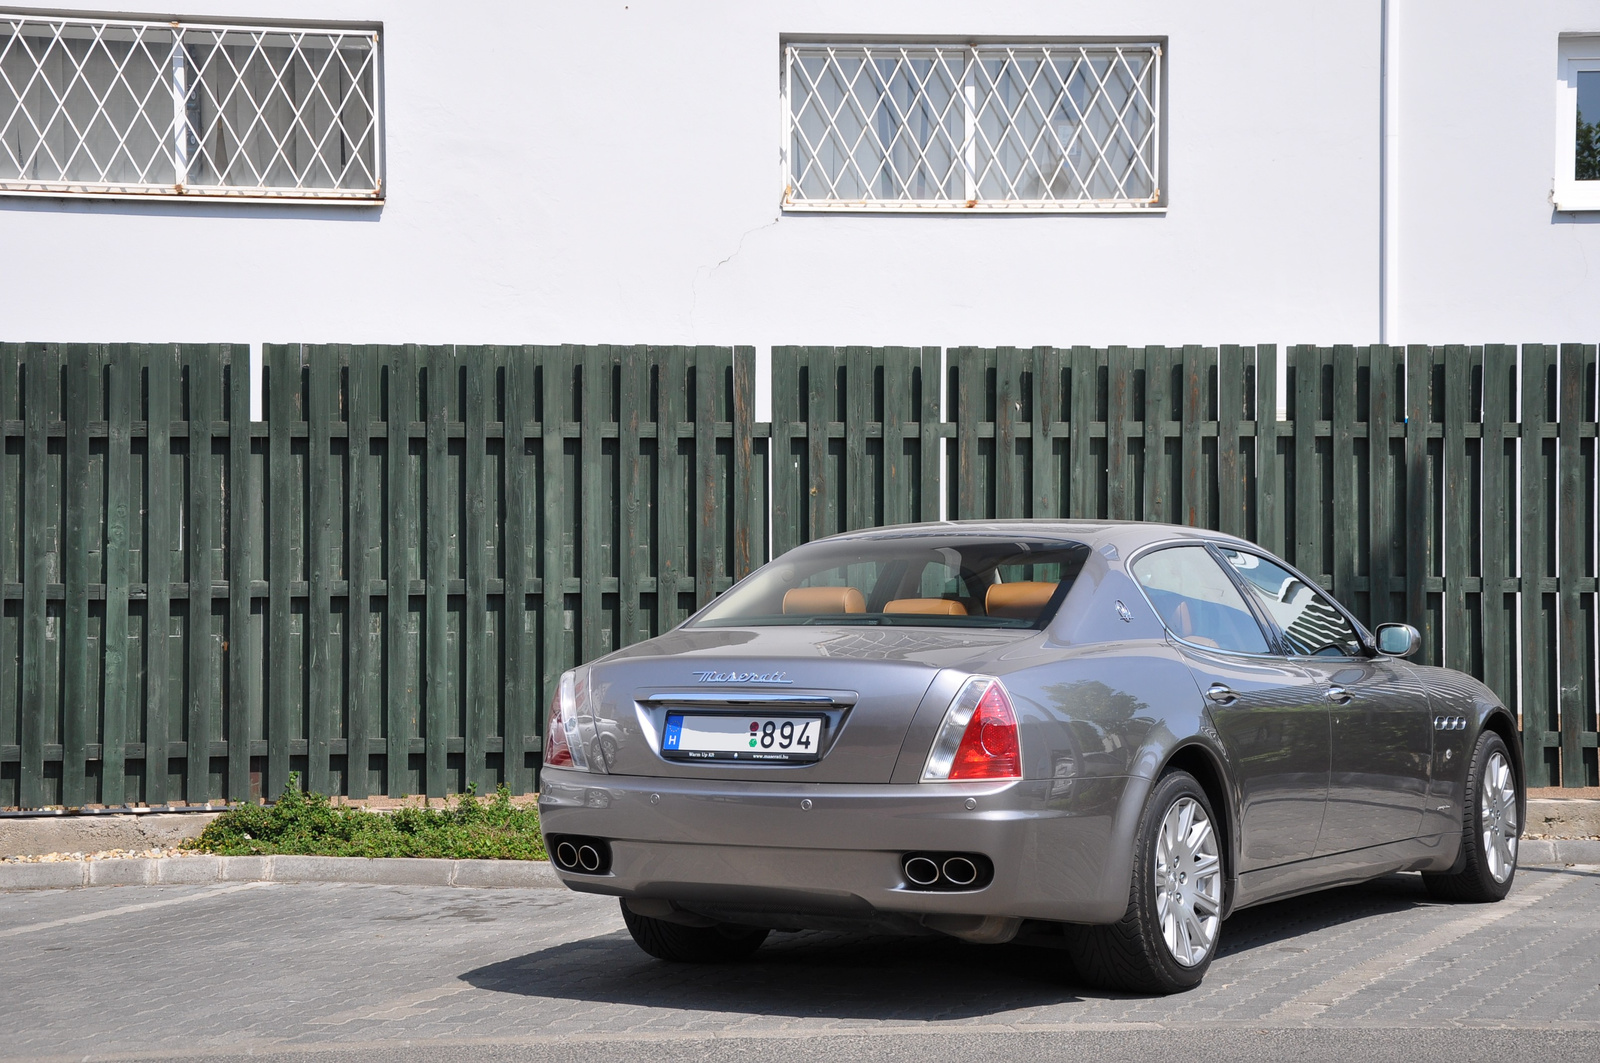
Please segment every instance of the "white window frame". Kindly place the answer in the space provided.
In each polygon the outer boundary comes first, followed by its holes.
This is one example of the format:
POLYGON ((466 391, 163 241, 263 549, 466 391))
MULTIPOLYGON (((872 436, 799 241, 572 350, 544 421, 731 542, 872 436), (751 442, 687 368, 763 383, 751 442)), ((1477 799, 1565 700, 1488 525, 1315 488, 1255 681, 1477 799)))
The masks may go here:
POLYGON ((783 38, 780 49, 781 143, 779 158, 781 209, 786 213, 935 213, 968 215, 1002 213, 1163 214, 1169 206, 1166 173, 1166 38, 1149 37, 1108 39, 1096 38, 1002 39, 954 38, 857 38, 796 36, 783 38), (981 199, 976 196, 974 117, 984 106, 975 99, 974 59, 981 53, 1042 47, 1146 50, 1153 54, 1152 86, 1148 96, 1153 110, 1150 169, 1153 176, 1153 194, 1147 198, 1065 200, 981 199), (794 49, 820 47, 960 51, 967 53, 966 73, 960 97, 965 113, 966 137, 961 147, 965 199, 887 200, 802 199, 795 196, 792 149, 795 132, 792 73, 794 49))
POLYGON ((1556 157, 1552 199, 1557 211, 1600 211, 1600 180, 1575 181, 1575 134, 1577 114, 1577 73, 1582 72, 1600 72, 1600 34, 1562 35, 1560 41, 1556 101, 1556 157))
MULTIPOLYGON (((131 37, 164 75, 135 108, 140 134, 153 131, 163 151, 126 159, 141 172, 133 179, 106 179, 106 166, 99 166, 101 180, 9 175, 17 160, 0 154, 8 170, 0 173, 0 196, 136 200, 163 199, 381 206, 385 201, 382 24, 319 21, 249 22, 224 19, 187 21, 153 16, 102 17, 92 14, 0 8, 0 28, 52 26, 59 42, 70 30, 78 41, 88 31, 91 53, 104 34, 109 41, 131 37), (329 67, 350 46, 367 49, 353 74, 370 78, 370 90, 355 83, 336 101, 329 97, 317 71, 303 101, 296 102, 283 87, 290 63, 275 69, 266 49, 282 49, 287 38, 291 53, 312 68, 301 47, 325 39, 335 42, 324 65, 329 67), (371 141, 371 167, 361 158, 355 183, 346 183, 350 160, 341 165, 322 156, 333 130, 371 141), (258 58, 271 76, 266 101, 252 98, 243 74, 222 51, 224 46, 249 49, 244 70, 258 58), (336 115, 317 144, 305 117, 315 96, 336 115), (220 110, 200 129, 193 124, 203 98, 216 105, 220 92, 222 105, 245 109, 236 116, 239 129, 220 110), (280 140, 266 116, 275 94, 289 109, 290 127, 280 140), (296 136, 312 145, 308 161, 297 166, 286 152, 299 153, 300 145, 286 147, 296 136), (308 183, 314 163, 328 174, 339 169, 332 186, 308 183), (190 49, 208 38, 213 50, 206 64, 198 67, 190 49), (284 165, 297 172, 292 182, 270 183, 273 170, 284 165), (233 150, 232 158, 208 151, 213 134, 233 150), (191 179, 196 169, 210 166, 218 179, 210 183, 191 179), (361 112, 347 129, 344 108, 359 98, 361 112), (264 148, 270 156, 259 169, 243 155, 264 148), (242 174, 254 178, 254 184, 231 180, 242 174)), ((82 75, 88 61, 67 72, 70 84, 61 97, 49 83, 37 86, 38 68, 6 93, 16 101, 27 90, 50 93, 51 114, 33 114, 19 102, 8 112, 0 106, 0 129, 21 120, 41 142, 44 131, 61 126, 67 161, 88 150, 88 131, 111 120, 105 106, 117 88, 136 93, 147 83, 126 81, 127 59, 121 61, 108 88, 99 88, 82 75), (75 87, 87 88, 96 112, 80 131, 62 101, 75 87)), ((112 161, 134 131, 122 131, 112 161)), ((9 48, 21 46, 21 36, 12 32, 9 48)), ((30 159, 40 148, 25 149, 30 159)), ((65 63, 78 63, 68 52, 65 63)))

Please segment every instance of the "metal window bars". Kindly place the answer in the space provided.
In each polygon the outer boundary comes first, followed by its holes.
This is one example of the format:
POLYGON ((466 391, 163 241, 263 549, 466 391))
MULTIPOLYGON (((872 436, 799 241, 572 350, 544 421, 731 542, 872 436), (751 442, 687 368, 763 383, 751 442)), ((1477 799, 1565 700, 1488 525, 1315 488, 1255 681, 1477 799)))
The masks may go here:
POLYGON ((1152 42, 1105 44, 905 44, 796 43, 786 46, 783 76, 785 208, 802 210, 1055 210, 1146 209, 1163 206, 1160 186, 1161 44, 1152 42))
POLYGON ((374 28, 302 28, 97 19, 0 13, 0 194, 209 197, 381 201, 383 164, 378 33, 374 28))

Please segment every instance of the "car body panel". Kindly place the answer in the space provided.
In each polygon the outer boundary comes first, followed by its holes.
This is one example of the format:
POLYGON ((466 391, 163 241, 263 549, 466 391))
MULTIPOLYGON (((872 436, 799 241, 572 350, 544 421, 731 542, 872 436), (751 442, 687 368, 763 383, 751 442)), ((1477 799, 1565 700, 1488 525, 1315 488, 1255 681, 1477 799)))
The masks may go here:
POLYGON ((1318 675, 1320 690, 1343 690, 1349 701, 1330 702, 1332 759, 1328 804, 1318 845, 1319 856, 1417 837, 1421 832, 1424 808, 1429 796, 1433 763, 1433 728, 1428 697, 1413 665, 1403 660, 1375 657, 1365 659, 1294 658, 1295 662, 1318 675))
POLYGON ((1085 543, 1092 551, 1056 615, 1039 630, 870 626, 681 627, 587 665, 588 716, 616 723, 610 772, 545 768, 539 806, 546 831, 608 839, 614 856, 608 875, 557 872, 574 889, 784 927, 839 925, 939 926, 942 917, 1113 922, 1126 911, 1134 836, 1149 792, 1174 758, 1203 750, 1225 846, 1232 908, 1402 869, 1445 870, 1458 861, 1466 753, 1491 718, 1508 718, 1495 696, 1467 676, 1374 656, 1341 662, 1210 652, 1171 635, 1127 569, 1130 559, 1160 544, 1201 541, 1260 549, 1219 533, 1139 522, 945 522, 853 533, 833 540, 940 534, 1053 537, 1085 543), (765 765, 669 761, 659 754, 661 695, 725 705, 773 692, 826 697, 831 726, 823 759, 811 764, 765 765), (1006 782, 921 783, 919 778, 950 701, 974 674, 1000 678, 1017 715, 1024 777, 1006 782), (980 890, 927 892, 908 887, 900 872, 901 855, 918 850, 982 852, 994 861, 994 881, 980 890), (1365 837, 1343 821, 1367 806, 1381 811, 1385 826, 1365 837), (1339 834, 1322 838, 1333 786, 1339 788, 1339 834), (1208 701, 1204 691, 1219 680, 1241 696, 1228 706, 1208 701), (1334 681, 1358 694, 1349 707, 1330 705, 1325 690, 1334 681), (1464 730, 1434 731, 1440 712, 1468 720, 1464 730))

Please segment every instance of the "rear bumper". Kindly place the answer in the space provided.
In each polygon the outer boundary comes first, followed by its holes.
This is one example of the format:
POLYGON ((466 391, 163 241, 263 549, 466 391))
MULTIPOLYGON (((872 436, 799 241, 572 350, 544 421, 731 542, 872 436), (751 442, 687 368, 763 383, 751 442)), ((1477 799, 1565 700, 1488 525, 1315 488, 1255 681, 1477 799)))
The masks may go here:
POLYGON ((1125 912, 1131 854, 1126 808, 1140 805, 1149 781, 1127 778, 1057 781, 881 785, 727 782, 595 775, 558 769, 543 771, 539 809, 546 833, 594 836, 611 842, 612 868, 604 875, 557 873, 574 890, 637 899, 669 900, 687 907, 736 909, 869 922, 881 916, 971 915, 1091 923, 1113 922, 1125 912), (909 888, 901 873, 901 854, 921 850, 983 853, 995 864, 994 880, 982 890, 926 893, 909 888))

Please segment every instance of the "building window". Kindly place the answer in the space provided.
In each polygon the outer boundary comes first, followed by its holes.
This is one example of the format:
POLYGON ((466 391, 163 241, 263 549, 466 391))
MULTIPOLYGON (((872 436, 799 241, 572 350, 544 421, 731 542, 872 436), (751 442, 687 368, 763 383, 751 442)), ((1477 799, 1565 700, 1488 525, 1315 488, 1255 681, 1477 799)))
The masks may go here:
POLYGON ((937 210, 978 211, 1151 210, 1165 206, 1161 189, 1162 47, 1160 43, 912 44, 791 42, 784 48, 783 89, 786 121, 784 206, 791 210, 914 211, 937 210))
POLYGON ((382 141, 378 31, 371 26, 342 28, 183 23, 0 12, 0 194, 139 197, 164 196, 369 201, 382 200, 382 141))
POLYGON ((1564 36, 1560 43, 1560 63, 1557 87, 1557 144, 1554 201, 1558 210, 1600 210, 1600 35, 1564 36))

